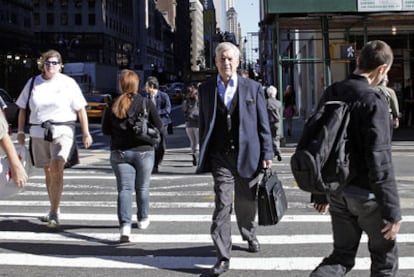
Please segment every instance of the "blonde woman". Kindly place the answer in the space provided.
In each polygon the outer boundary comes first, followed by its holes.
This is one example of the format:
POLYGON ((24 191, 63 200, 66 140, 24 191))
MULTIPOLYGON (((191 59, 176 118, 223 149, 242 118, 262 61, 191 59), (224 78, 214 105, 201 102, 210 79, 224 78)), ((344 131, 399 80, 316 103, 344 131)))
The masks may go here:
POLYGON ((92 138, 89 132, 88 121, 85 109, 86 101, 78 85, 75 80, 61 73, 63 65, 60 53, 55 50, 50 50, 42 54, 37 65, 42 74, 32 77, 26 84, 16 102, 20 109, 18 119, 18 128, 17 139, 20 144, 25 145, 25 138, 24 127, 26 123, 30 126, 30 135, 32 142, 33 163, 35 167, 44 168, 46 185, 50 203, 49 215, 44 218, 49 228, 59 228, 58 212, 63 189, 64 166, 69 156, 74 140, 75 123, 78 117, 83 137, 83 144, 86 149, 92 144, 92 138), (26 122, 26 107, 30 107, 30 115, 29 122, 26 122))

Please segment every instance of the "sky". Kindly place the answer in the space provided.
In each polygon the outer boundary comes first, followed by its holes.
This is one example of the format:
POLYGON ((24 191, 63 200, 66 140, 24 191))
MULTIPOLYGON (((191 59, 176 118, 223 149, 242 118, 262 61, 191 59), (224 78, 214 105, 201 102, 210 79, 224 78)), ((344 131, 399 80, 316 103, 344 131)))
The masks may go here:
POLYGON ((234 7, 237 13, 237 17, 241 27, 242 38, 248 37, 247 42, 245 46, 246 50, 246 58, 247 62, 255 62, 258 58, 258 52, 254 50, 258 47, 258 36, 250 37, 246 35, 250 32, 258 32, 259 28, 258 24, 260 20, 260 9, 259 0, 234 0, 234 7))
POLYGON ((259 23, 260 11, 259 0, 234 0, 234 7, 237 13, 239 23, 240 23, 242 34, 242 36, 246 36, 247 32, 258 32, 259 28, 258 23, 259 23))

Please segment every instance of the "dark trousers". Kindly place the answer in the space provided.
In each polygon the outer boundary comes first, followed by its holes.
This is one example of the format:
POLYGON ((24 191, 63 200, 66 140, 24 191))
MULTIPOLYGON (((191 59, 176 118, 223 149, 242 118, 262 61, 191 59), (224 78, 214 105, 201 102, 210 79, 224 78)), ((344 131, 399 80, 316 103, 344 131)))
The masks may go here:
POLYGON ((256 238, 256 225, 255 220, 257 204, 256 196, 257 186, 254 178, 242 178, 237 174, 236 165, 236 155, 233 153, 214 153, 210 155, 212 168, 212 174, 214 179, 215 207, 210 231, 217 253, 217 260, 229 260, 231 256, 232 241, 231 240, 231 218, 233 199, 233 191, 234 193, 234 206, 238 227, 243 240, 251 240, 256 238))
POLYGON ((329 210, 331 215, 334 244, 334 249, 330 256, 324 259, 320 265, 312 272, 310 276, 315 277, 334 277, 344 276, 355 264, 355 259, 363 230, 368 235, 368 246, 371 256, 371 277, 390 276, 397 276, 398 268, 398 251, 396 241, 384 239, 381 229, 385 226, 382 219, 380 208, 375 200, 363 200, 339 194, 340 195, 331 196, 329 200, 330 206, 329 210))
POLYGON ((154 164, 154 168, 157 168, 158 170, 159 163, 160 165, 162 161, 165 153, 166 145, 167 127, 167 125, 164 125, 161 129, 161 142, 154 147, 155 153, 154 164))

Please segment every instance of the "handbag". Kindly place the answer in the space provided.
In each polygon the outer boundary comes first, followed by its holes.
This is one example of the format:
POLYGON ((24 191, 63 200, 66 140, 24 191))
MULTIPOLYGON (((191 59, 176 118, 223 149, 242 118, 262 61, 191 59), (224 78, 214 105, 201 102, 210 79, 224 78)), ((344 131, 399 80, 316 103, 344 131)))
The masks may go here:
POLYGON ((129 118, 129 121, 132 126, 134 140, 139 143, 143 142, 143 141, 153 145, 159 144, 161 141, 161 135, 160 130, 152 125, 148 120, 148 116, 147 105, 148 99, 144 98, 143 101, 143 107, 140 113, 135 112, 133 116, 129 118))
POLYGON ((70 151, 69 154, 68 158, 65 163, 64 168, 70 168, 80 163, 79 157, 78 148, 76 141, 75 137, 70 151))
POLYGON ((281 220, 285 213, 288 207, 287 203, 287 199, 281 182, 278 177, 277 174, 270 169, 265 169, 261 179, 258 186, 258 224, 262 226, 273 225, 277 224, 281 220))
MULTIPOLYGON (((16 187, 13 181, 11 168, 9 160, 7 156, 2 156, 0 159, 0 199, 6 199, 22 191, 24 189, 16 187)), ((30 160, 29 153, 26 147, 22 145, 16 145, 16 151, 18 156, 28 175, 31 171, 31 165, 30 160)))

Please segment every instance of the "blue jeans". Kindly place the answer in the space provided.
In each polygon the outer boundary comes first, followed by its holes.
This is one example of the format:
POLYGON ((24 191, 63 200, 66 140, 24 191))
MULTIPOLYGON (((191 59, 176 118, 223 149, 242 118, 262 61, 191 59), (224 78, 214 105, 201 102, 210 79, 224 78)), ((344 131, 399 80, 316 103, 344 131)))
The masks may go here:
POLYGON ((331 215, 334 244, 334 249, 331 255, 323 260, 321 264, 311 273, 310 277, 336 277, 343 276, 353 268, 362 233, 365 232, 368 237, 368 246, 371 256, 371 272, 370 276, 374 277, 385 276, 397 276, 398 268, 398 248, 395 240, 386 240, 381 232, 381 230, 385 225, 382 219, 381 210, 375 199, 358 199, 341 193, 337 195, 331 195, 329 199, 330 208, 329 209, 331 215))
POLYGON ((149 204, 149 195, 150 179, 154 161, 154 151, 149 151, 143 152, 127 150, 125 151, 115 150, 111 152, 110 161, 116 177, 117 183, 118 198, 117 199, 117 209, 118 219, 120 226, 131 225, 132 209, 132 194, 134 190, 136 194, 137 214, 138 221, 148 218, 149 204))

